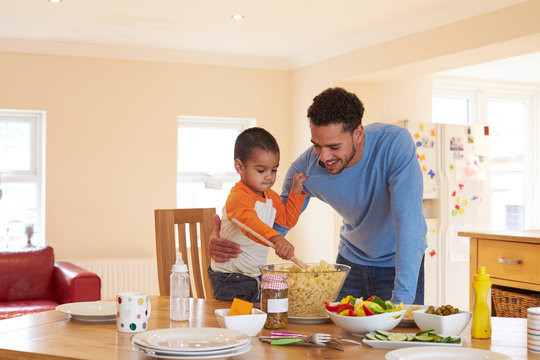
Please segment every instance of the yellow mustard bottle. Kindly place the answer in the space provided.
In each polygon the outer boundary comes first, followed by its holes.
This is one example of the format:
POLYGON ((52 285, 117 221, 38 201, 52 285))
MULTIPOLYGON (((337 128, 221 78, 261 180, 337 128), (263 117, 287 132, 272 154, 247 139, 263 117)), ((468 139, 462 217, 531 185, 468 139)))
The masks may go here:
POLYGON ((471 337, 479 339, 486 339, 491 337, 491 315, 490 311, 491 293, 491 288, 492 284, 490 277, 487 273, 486 268, 483 266, 478 268, 477 274, 475 274, 472 286, 473 290, 473 313, 472 318, 471 337))

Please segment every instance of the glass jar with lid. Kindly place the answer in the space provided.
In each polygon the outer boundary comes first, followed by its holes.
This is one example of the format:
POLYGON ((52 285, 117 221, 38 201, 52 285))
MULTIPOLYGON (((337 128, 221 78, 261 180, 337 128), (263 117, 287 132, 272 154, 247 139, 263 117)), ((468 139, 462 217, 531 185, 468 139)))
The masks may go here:
POLYGON ((267 329, 283 329, 288 323, 288 291, 287 276, 284 274, 262 274, 261 289, 261 294, 260 298, 261 304, 261 310, 267 313, 267 319, 264 327, 267 329))

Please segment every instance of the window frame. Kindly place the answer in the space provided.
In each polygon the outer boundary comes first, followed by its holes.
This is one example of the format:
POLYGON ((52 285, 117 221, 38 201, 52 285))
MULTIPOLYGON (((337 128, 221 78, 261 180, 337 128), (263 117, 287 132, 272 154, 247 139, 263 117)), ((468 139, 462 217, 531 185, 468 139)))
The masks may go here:
MULTIPOLYGON (((45 179, 45 156, 46 152, 45 143, 46 135, 45 131, 46 127, 46 112, 37 110, 0 109, 0 122, 14 122, 19 121, 29 123, 31 127, 30 158, 30 170, 12 170, 0 169, 2 183, 32 183, 36 184, 36 192, 35 196, 36 206, 36 213, 37 222, 34 226, 34 235, 31 242, 35 246, 44 246, 46 242, 45 201, 45 187, 46 183, 45 179)), ((12 250, 9 247, 7 251, 12 250)))
MULTIPOLYGON (((199 126, 206 126, 211 127, 214 125, 230 125, 232 126, 237 125, 241 128, 239 132, 251 127, 256 126, 256 119, 252 118, 221 117, 207 116, 193 116, 179 115, 177 119, 177 132, 178 132, 182 124, 195 124, 199 126)), ((220 173, 199 172, 191 171, 181 171, 178 165, 178 159, 177 161, 177 179, 176 183, 178 188, 181 182, 196 183, 204 183, 206 187, 218 186, 218 183, 233 182, 238 180, 238 175, 235 171, 220 173)), ((177 207, 181 207, 177 193, 177 207)), ((177 155, 179 151, 179 145, 177 145, 177 155)))

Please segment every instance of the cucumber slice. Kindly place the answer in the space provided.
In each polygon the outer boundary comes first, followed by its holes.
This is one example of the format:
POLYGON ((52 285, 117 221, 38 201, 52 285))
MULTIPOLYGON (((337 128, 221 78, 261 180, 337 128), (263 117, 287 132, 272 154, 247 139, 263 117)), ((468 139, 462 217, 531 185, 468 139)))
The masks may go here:
POLYGON ((434 330, 432 329, 429 330, 421 331, 416 334, 416 336, 427 335, 431 334, 429 333, 434 333, 434 330))
POLYGON ((387 337, 393 333, 387 331, 381 330, 376 330, 376 333, 384 336, 387 337))
POLYGON ((365 338, 369 340, 377 340, 376 336, 374 334, 368 333, 366 335, 365 333, 365 338))
POLYGON ((392 333, 386 338, 390 341, 406 341, 408 337, 407 336, 406 334, 400 333, 392 333))
POLYGON ((375 337, 379 340, 381 340, 386 341, 387 339, 387 337, 383 335, 379 334, 375 334, 375 337))
POLYGON ((435 340, 432 337, 424 335, 416 335, 415 338, 416 341, 427 342, 432 342, 435 340))

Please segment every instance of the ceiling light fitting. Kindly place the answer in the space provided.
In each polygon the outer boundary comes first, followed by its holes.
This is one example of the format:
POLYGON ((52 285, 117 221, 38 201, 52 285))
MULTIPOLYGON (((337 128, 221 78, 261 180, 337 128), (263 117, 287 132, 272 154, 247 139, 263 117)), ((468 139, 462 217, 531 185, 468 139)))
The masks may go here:
POLYGON ((233 18, 231 19, 238 20, 242 20, 244 17, 245 16, 240 14, 236 14, 231 16, 233 18))
POLYGON ((60 3, 63 1, 61 0, 50 0, 48 1, 55 4, 60 3))

